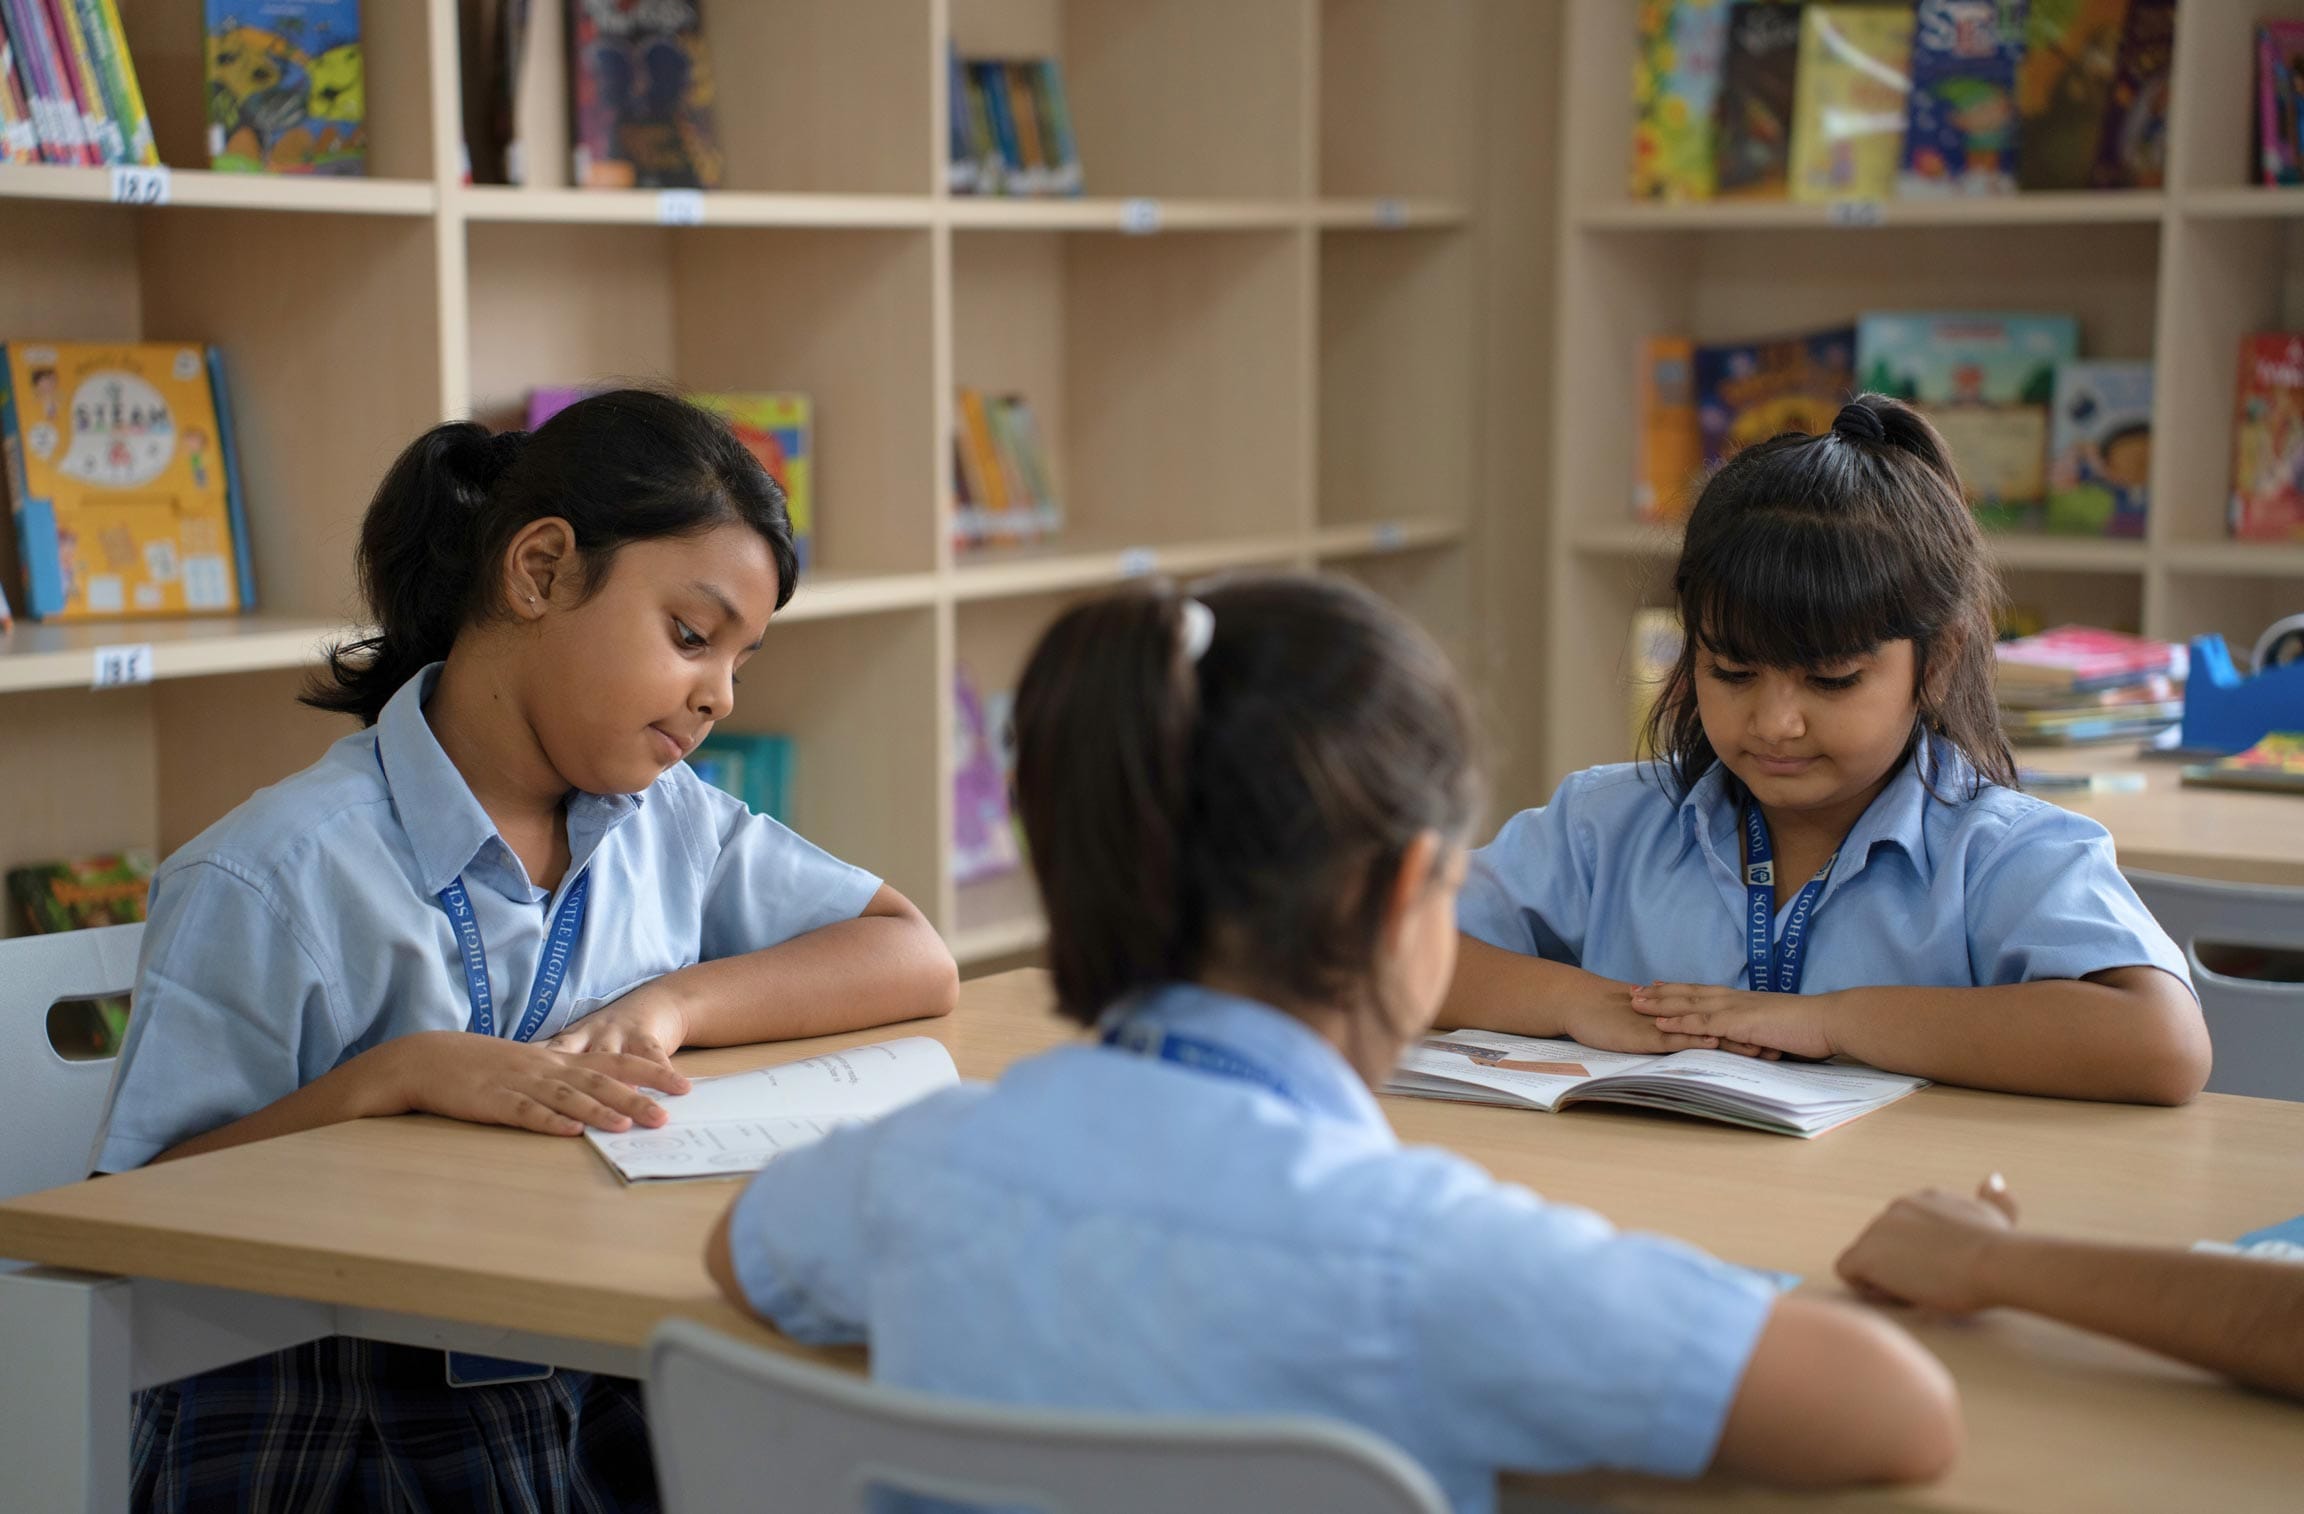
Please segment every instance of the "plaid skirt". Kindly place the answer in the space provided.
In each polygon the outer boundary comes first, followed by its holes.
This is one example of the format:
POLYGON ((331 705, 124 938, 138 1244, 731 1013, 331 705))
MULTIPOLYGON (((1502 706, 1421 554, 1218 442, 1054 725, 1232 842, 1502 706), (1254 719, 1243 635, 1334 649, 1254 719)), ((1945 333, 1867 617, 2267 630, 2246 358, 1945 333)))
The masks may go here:
POLYGON ((169 1514, 256 1511, 266 1514, 330 1514, 341 1509, 418 1514, 616 1514, 660 1508, 637 1382, 563 1370, 542 1381, 461 1388, 446 1385, 441 1351, 333 1336, 139 1393, 133 1408, 131 1509, 169 1514))

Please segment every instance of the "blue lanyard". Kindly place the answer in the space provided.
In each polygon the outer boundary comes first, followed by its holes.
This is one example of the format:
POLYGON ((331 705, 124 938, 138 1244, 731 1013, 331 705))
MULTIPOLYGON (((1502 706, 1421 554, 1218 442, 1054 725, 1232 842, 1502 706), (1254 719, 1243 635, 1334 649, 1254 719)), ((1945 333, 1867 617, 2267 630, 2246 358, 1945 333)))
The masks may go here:
POLYGON ((1802 976, 1809 918, 1823 889, 1837 854, 1832 855, 1794 898, 1786 918, 1781 945, 1774 943, 1775 885, 1772 844, 1758 805, 1748 805, 1743 813, 1746 847, 1745 881, 1748 895, 1747 939, 1751 989, 1797 994, 1802 976))
POLYGON ((1303 1104, 1282 1079, 1261 1064, 1219 1043, 1176 1033, 1141 1018, 1128 1018, 1112 1026, 1102 1036, 1103 1045, 1261 1087, 1290 1103, 1303 1104))
MULTIPOLYGON (((570 958, 580 936, 589 884, 588 869, 573 881, 554 914, 550 932, 525 1011, 515 1031, 515 1039, 525 1042, 533 1038, 545 1023, 562 988, 570 958)), ((471 1008, 470 1032, 488 1036, 496 1035, 493 996, 480 929, 460 877, 451 881, 437 896, 458 938, 471 1008)))

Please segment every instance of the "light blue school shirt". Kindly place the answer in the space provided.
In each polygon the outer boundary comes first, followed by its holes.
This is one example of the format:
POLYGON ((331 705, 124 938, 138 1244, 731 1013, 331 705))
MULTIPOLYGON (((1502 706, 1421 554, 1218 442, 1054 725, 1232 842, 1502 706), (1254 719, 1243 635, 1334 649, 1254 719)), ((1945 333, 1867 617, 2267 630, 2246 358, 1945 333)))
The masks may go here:
MULTIPOLYGON (((1852 827, 1808 922, 1802 993, 1873 986, 1970 987, 2065 979, 2128 966, 2159 967, 2191 986, 2184 956, 2154 920, 2118 869, 2110 835, 2094 820, 2008 788, 1989 785, 1967 798, 1972 769, 1940 742, 1904 764, 1852 827)), ((1459 927, 1486 944, 1567 963, 1620 982, 1668 981, 1750 988, 1738 794, 1718 764, 1675 800, 1667 771, 1644 763, 1593 768, 1568 777, 1548 805, 1517 814, 1474 859, 1459 902, 1459 927)), ((1777 912, 1778 938, 1790 911, 1777 912)))
POLYGON ((1224 1048, 1286 1090, 1092 1043, 1067 1046, 1015 1065, 996 1085, 957 1088, 774 1161, 737 1202, 729 1240, 737 1274, 752 1305, 806 1343, 869 1341, 875 1378, 908 1387, 1013 1404, 1177 1413, 1301 1413, 1350 1421, 1393 1441, 1429 1469, 1461 1512, 1493 1509, 1498 1468, 1562 1470, 1603 1465, 1687 1477, 1706 1467, 1773 1296, 1769 1284, 1671 1240, 1619 1234, 1592 1212, 1546 1202, 1443 1150, 1401 1147, 1368 1090, 1338 1053, 1298 1020, 1270 1007, 1191 986, 1169 986, 1133 1006, 1144 1022, 1224 1048))
POLYGON ((168 859, 155 875, 131 1019, 93 1166, 104 1171, 132 1169, 179 1142, 259 1110, 392 1036, 467 1028, 472 1011, 458 942, 437 894, 461 875, 485 944, 498 1035, 511 1036, 525 1010, 554 909, 580 874, 592 877, 581 935, 553 1010, 533 1039, 541 1040, 657 976, 706 960, 753 952, 863 912, 880 880, 834 858, 676 764, 640 795, 570 794, 565 811, 571 862, 557 892, 535 886, 434 736, 422 709, 440 667, 433 664, 396 692, 373 727, 339 740, 317 764, 256 795, 168 859))

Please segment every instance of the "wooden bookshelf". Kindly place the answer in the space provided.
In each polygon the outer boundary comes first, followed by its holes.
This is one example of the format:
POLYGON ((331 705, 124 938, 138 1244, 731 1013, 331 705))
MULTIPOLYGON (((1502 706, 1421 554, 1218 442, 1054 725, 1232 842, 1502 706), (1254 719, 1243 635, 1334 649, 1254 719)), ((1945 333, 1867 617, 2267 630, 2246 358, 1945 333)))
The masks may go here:
POLYGON ((2240 338, 2256 330, 2296 329, 2304 320, 2304 191, 2255 187, 2248 179, 2254 104, 2252 26, 2266 14, 2304 15, 2296 0, 2185 0, 2178 10, 2167 188, 1841 207, 1733 202, 1666 205, 1631 201, 1626 192, 1636 18, 1620 0, 1568 0, 1560 52, 1562 161, 1556 221, 1555 364, 1546 654, 1521 676, 1544 679, 1543 785, 1585 765, 1626 758, 1624 652, 1633 611, 1668 602, 1677 533, 1632 520, 1635 354, 1642 337, 1673 332, 1722 341, 1832 324, 1873 308, 1971 308, 2071 312, 2080 319, 2084 356, 2154 359, 2156 376, 2151 515, 2143 542, 2009 535, 1992 543, 2012 598, 2052 619, 2086 619, 2176 639, 2216 630, 2245 647, 2276 614, 2304 610, 2304 548, 2230 542, 2224 528, 2240 338))
MULTIPOLYGON (((457 14, 453 0, 366 4, 372 178, 296 180, 213 174, 202 167, 198 0, 128 0, 123 10, 169 172, 166 205, 121 204, 108 170, 0 167, 0 334, 219 342, 230 366, 262 613, 233 619, 16 630, 0 646, 0 865, 133 845, 171 848, 350 729, 292 702, 320 647, 357 616, 351 556, 367 494, 402 443, 447 416, 514 423, 530 387, 613 379, 807 391, 817 403, 818 560, 746 677, 729 726, 796 739, 795 826, 911 894, 969 961, 1029 952, 1042 928, 1022 875, 962 888, 948 879, 954 665, 991 690, 1011 686, 1032 640, 1064 603, 1132 576, 1273 567, 1346 573, 1402 604, 1468 657, 1479 649, 1491 527, 1531 529, 1528 476, 1497 477, 1488 416, 1504 404, 1525 447, 1532 394, 1493 395, 1489 377, 1529 336, 1480 318, 1487 291, 1549 263, 1549 186, 1493 170, 1483 139, 1547 129, 1551 23, 1494 0, 705 0, 729 186, 700 198, 569 189, 564 152, 532 150, 527 186, 463 183, 457 14), (971 199, 945 190, 945 40, 970 53, 1050 53, 1062 58, 1088 173, 1079 200, 971 199), (948 539, 951 393, 958 383, 1025 391, 1051 440, 1068 517, 1063 537, 1041 549, 957 553, 948 539), (91 690, 97 648, 149 644, 149 686, 91 690), (1517 243, 1492 249, 1482 232, 1489 204, 1510 205, 1517 243)), ((528 141, 565 142, 556 4, 538 4, 528 141)), ((1525 686, 1482 692, 1502 761, 1527 755, 1525 686)))

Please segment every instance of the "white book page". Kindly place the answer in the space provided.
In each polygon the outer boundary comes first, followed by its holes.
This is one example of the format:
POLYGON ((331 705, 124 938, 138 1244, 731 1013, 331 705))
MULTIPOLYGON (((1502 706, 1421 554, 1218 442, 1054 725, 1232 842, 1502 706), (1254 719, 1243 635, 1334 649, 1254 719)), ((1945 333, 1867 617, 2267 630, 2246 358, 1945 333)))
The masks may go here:
POLYGON ((1595 1050, 1566 1039, 1534 1038, 1471 1030, 1458 1030, 1424 1036, 1405 1051, 1385 1091, 1459 1097, 1487 1097, 1494 1102, 1522 1103, 1549 1111, 1562 1096, 1598 1076, 1636 1071, 1658 1062, 1660 1058, 1595 1050))
POLYGON ((1848 1105, 1886 1102, 1925 1085, 1927 1080, 1850 1064, 1800 1064, 1766 1061, 1712 1050, 1690 1050, 1655 1059, 1635 1074, 1642 1084, 1663 1080, 1683 1081, 1719 1091, 1735 1101, 1767 1110, 1812 1111, 1848 1105))

